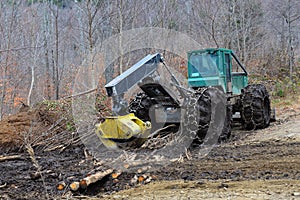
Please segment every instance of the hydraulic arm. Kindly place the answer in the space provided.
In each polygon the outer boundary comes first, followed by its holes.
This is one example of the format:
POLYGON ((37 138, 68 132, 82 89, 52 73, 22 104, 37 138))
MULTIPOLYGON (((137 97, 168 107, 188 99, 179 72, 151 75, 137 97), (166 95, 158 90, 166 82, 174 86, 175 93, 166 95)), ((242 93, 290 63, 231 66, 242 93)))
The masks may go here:
POLYGON ((126 101, 123 99, 124 93, 128 91, 129 89, 135 85, 136 85, 142 80, 147 77, 148 77, 157 70, 158 64, 161 60, 161 57, 159 53, 152 55, 148 55, 141 60, 135 64, 130 68, 120 75, 118 76, 107 84, 105 86, 107 93, 108 96, 113 98, 113 106, 112 110, 115 115, 122 115, 126 113, 126 110, 128 106, 126 101))

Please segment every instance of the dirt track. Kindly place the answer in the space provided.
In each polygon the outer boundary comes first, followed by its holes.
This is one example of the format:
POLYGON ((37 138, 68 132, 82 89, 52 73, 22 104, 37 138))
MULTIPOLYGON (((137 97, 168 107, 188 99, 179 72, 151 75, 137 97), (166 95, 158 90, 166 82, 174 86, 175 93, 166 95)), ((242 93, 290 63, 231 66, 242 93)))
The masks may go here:
POLYGON ((237 128, 233 131, 234 138, 229 142, 217 146, 205 157, 201 158, 197 157, 199 151, 198 147, 192 147, 191 152, 192 160, 185 159, 182 163, 175 162, 149 174, 156 180, 147 185, 131 183, 131 179, 136 175, 144 175, 133 172, 121 174, 116 181, 109 176, 98 182, 89 186, 86 190, 74 193, 70 192, 68 187, 62 191, 57 191, 56 186, 59 181, 64 181, 67 185, 75 180, 79 180, 98 167, 92 158, 85 155, 83 145, 72 146, 61 152, 57 151, 45 152, 35 149, 35 157, 41 168, 42 177, 36 176, 36 168, 33 164, 32 160, 26 151, 11 152, 6 155, 16 154, 21 155, 21 159, 0 162, 1 173, 0 178, 0 199, 72 199, 99 197, 107 199, 226 199, 300 199, 300 115, 286 119, 282 124, 277 122, 266 129, 254 131, 243 131, 237 128))

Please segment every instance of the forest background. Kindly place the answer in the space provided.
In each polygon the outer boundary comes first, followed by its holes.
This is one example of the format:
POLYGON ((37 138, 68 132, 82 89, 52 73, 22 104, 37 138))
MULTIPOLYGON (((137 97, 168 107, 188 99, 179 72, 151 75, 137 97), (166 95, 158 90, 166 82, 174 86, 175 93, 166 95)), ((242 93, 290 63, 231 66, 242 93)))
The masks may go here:
MULTIPOLYGON (((252 82, 264 81, 268 86, 274 99, 278 99, 297 95, 300 83, 300 0, 150 0, 146 1, 130 0, 1 0, 0 6, 0 119, 16 112, 22 102, 31 106, 40 101, 55 100, 71 95, 75 77, 80 67, 97 66, 101 61, 97 57, 98 52, 96 47, 102 46, 103 41, 112 36, 132 29, 144 27, 158 27, 181 32, 194 39, 201 45, 199 49, 210 47, 223 47, 233 49, 245 65, 250 74, 250 78, 252 82), (87 63, 87 58, 91 58, 87 63)), ((120 58, 113 63, 112 70, 107 71, 105 77, 112 77, 120 73, 153 50, 149 49, 143 49, 123 55, 120 48, 120 58)), ((167 54, 169 65, 175 69, 184 68, 186 64, 183 58, 179 62, 175 55, 167 54)), ((126 42, 120 38, 120 47, 126 42)))

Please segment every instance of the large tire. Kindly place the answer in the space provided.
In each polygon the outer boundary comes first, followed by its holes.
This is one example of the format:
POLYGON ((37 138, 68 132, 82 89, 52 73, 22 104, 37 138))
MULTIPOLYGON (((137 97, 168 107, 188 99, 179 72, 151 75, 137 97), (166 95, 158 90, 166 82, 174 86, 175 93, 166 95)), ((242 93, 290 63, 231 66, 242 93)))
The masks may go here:
MULTIPOLYGON (((200 141, 204 139, 205 138, 209 128, 213 125, 212 116, 212 98, 217 99, 219 99, 219 103, 221 107, 225 106, 226 101, 226 97, 224 93, 224 92, 217 88, 211 87, 207 88, 205 88, 203 92, 199 92, 200 98, 199 96, 198 103, 198 108, 200 112, 199 121, 199 125, 198 136, 200 140, 200 141)), ((219 136, 218 142, 219 140, 219 142, 227 140, 230 136, 231 132, 232 114, 232 110, 231 106, 227 106, 226 108, 226 112, 223 126, 222 131, 221 133, 216 133, 214 134, 219 136)), ((203 90, 203 88, 202 87, 199 91, 203 90)), ((217 110, 218 113, 221 110, 217 110)))
POLYGON ((228 105, 226 111, 226 117, 224 123, 223 129, 221 134, 219 138, 219 142, 227 141, 229 139, 231 135, 232 121, 233 121, 232 118, 232 106, 230 105, 228 105))
POLYGON ((200 96, 198 100, 199 119, 198 124, 198 133, 197 133, 200 140, 201 141, 204 139, 207 133, 208 129, 210 125, 211 117, 211 101, 210 97, 211 89, 204 88, 206 89, 202 92, 202 88, 198 90, 200 96))
POLYGON ((142 92, 139 92, 132 101, 130 101, 128 109, 129 113, 134 113, 136 117, 137 117, 143 121, 151 121, 149 113, 150 111, 150 109, 153 104, 149 96, 146 94, 142 92))
POLYGON ((241 109, 241 116, 243 128, 247 130, 259 129, 266 128, 270 123, 270 118, 271 112, 269 95, 265 86, 261 84, 252 84, 254 85, 249 85, 245 88, 242 91, 242 96, 241 100, 242 104, 241 109))

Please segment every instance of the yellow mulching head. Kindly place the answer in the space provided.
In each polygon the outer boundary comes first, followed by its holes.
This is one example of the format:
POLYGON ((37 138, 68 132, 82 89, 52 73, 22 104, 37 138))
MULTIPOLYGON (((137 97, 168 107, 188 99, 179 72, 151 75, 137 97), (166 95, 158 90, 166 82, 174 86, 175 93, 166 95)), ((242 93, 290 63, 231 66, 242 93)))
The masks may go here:
POLYGON ((132 113, 122 116, 114 116, 108 117, 102 122, 96 125, 96 133, 102 142, 107 148, 114 149, 131 149, 140 147, 147 139, 148 135, 150 134, 151 128, 151 123, 148 121, 144 122, 138 118, 132 113))

